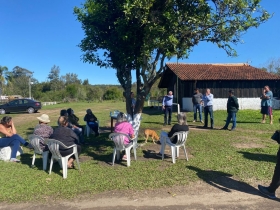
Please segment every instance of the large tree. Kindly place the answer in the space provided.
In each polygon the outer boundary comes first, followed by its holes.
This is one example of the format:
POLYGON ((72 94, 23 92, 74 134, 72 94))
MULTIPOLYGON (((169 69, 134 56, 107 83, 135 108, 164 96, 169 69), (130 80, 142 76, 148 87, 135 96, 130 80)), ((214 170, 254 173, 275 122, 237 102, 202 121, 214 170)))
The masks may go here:
MULTIPOLYGON (((136 113, 141 113, 144 104, 145 94, 149 93, 150 89, 157 79, 161 77, 164 69, 164 62, 174 56, 181 58, 188 58, 189 53, 195 45, 202 41, 215 43, 219 48, 223 48, 229 56, 235 56, 236 52, 230 45, 240 43, 242 34, 252 27, 257 27, 262 23, 269 19, 270 15, 260 6, 260 0, 86 0, 81 8, 75 7, 74 12, 81 23, 86 36, 81 42, 79 46, 84 53, 83 58, 84 62, 95 63, 101 67, 108 67, 116 69, 116 74, 120 83, 124 89, 126 98, 130 99, 131 84, 132 82, 132 71, 135 71, 137 82, 137 101, 135 109, 136 113), (140 88, 141 83, 144 83, 144 96, 140 88)), ((130 113, 130 100, 126 104, 127 112, 130 113)))
POLYGON ((3 89, 3 85, 5 82, 5 77, 4 76, 5 74, 8 70, 9 69, 5 66, 1 66, 0 64, 0 95, 2 95, 3 89))
POLYGON ((7 85, 7 89, 6 90, 7 94, 17 95, 21 95, 25 97, 27 97, 29 94, 29 88, 31 84, 31 82, 37 81, 31 76, 33 76, 33 72, 27 69, 23 68, 19 66, 15 66, 11 71, 6 72, 7 85))

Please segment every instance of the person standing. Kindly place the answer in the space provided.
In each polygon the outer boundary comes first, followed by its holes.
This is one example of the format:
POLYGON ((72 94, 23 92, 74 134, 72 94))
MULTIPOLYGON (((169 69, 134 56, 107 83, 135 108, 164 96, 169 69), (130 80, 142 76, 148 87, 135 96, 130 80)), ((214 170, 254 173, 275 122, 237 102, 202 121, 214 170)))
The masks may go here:
POLYGON ((227 103, 227 111, 228 115, 227 117, 225 126, 221 129, 226 130, 228 130, 228 128, 231 118, 232 120, 232 126, 231 131, 234 131, 236 128, 236 113, 237 113, 239 109, 239 105, 238 100, 234 95, 234 91, 233 90, 229 90, 229 95, 227 103))
POLYGON ((213 109, 213 100, 214 96, 213 95, 210 91, 211 90, 207 88, 205 94, 202 99, 204 103, 204 117, 205 121, 204 122, 204 126, 202 127, 207 128, 208 126, 208 114, 210 115, 211 127, 212 130, 214 128, 214 124, 213 109))
POLYGON ((162 103, 162 108, 164 111, 164 125, 166 125, 167 123, 167 115, 168 113, 168 125, 171 125, 172 108, 173 102, 173 94, 171 90, 170 92, 169 90, 168 95, 164 96, 162 103))
POLYGON ((264 86, 263 92, 260 98, 261 100, 261 112, 263 116, 262 117, 262 122, 260 123, 265 123, 266 117, 266 115, 268 115, 270 119, 270 124, 273 124, 272 106, 272 102, 273 94, 270 90, 269 86, 264 86))
POLYGON ((197 110, 199 114, 199 119, 201 123, 203 123, 202 118, 202 99, 203 95, 200 93, 198 88, 195 88, 194 90, 194 94, 192 98, 193 108, 194 114, 194 118, 193 122, 196 122, 197 120, 197 110))
MULTIPOLYGON (((272 199, 276 199, 275 191, 279 188, 280 184, 280 145, 277 154, 277 160, 276 164, 270 185, 267 187, 260 185, 258 185, 258 188, 261 193, 268 197, 272 199)), ((280 143, 280 135, 278 139, 279 140, 276 140, 279 145, 280 143)), ((279 121, 280 123, 280 118, 279 121)))

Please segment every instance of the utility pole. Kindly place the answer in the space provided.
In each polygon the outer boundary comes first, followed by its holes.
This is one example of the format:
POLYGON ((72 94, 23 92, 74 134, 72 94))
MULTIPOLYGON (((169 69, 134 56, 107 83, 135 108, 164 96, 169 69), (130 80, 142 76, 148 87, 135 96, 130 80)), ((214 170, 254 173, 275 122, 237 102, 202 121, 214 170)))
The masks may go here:
POLYGON ((29 76, 29 99, 31 99, 31 76, 29 76))
POLYGON ((31 78, 34 72, 31 72, 29 75, 28 81, 29 85, 29 99, 31 99, 31 85, 34 83, 31 82, 31 78))

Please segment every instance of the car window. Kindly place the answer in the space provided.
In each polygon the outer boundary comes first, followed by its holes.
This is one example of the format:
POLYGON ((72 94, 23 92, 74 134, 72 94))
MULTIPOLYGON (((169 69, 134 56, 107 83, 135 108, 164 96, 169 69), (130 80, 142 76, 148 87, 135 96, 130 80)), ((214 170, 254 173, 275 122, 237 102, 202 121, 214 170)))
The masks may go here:
POLYGON ((30 102, 27 100, 23 100, 24 105, 25 104, 28 104, 30 102))
POLYGON ((8 104, 13 105, 18 105, 18 100, 13 100, 15 101, 12 101, 8 104))
POLYGON ((22 105, 22 100, 18 100, 18 104, 21 105, 22 105))

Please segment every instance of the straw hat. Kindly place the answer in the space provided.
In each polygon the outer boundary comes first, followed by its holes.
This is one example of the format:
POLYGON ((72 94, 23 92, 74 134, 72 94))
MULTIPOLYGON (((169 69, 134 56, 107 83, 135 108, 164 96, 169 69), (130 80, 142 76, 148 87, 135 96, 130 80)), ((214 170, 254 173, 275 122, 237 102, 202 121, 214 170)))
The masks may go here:
POLYGON ((49 117, 47 114, 43 114, 39 117, 36 118, 41 122, 45 123, 49 123, 50 122, 49 117))

